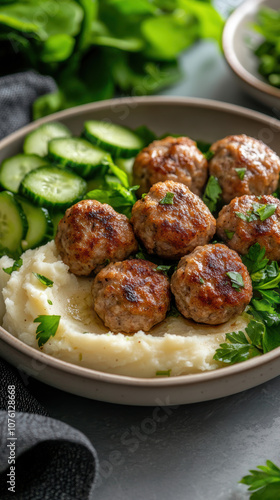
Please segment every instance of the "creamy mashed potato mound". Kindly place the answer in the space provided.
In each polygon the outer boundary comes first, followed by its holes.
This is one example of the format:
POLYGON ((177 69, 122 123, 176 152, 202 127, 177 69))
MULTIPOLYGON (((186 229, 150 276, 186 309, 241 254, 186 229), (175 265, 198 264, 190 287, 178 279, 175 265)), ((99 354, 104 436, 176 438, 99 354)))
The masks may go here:
POLYGON ((214 326, 200 325, 180 317, 170 317, 155 327, 147 334, 141 331, 133 335, 115 334, 108 330, 94 312, 91 293, 92 278, 77 277, 68 271, 68 267, 61 261, 53 241, 37 249, 27 251, 22 255, 23 263, 21 268, 9 275, 1 269, 11 266, 13 261, 5 256, 0 260, 0 322, 5 329, 25 343, 37 349, 36 330, 38 323, 34 323, 34 319, 41 315, 60 315, 61 319, 55 336, 50 338, 42 348, 44 353, 77 365, 105 372, 137 377, 155 377, 157 372, 171 370, 171 376, 202 372, 218 368, 221 364, 213 360, 214 351, 225 338, 225 333, 244 329, 247 323, 246 316, 239 316, 222 325, 214 326), (53 287, 46 287, 34 276, 34 272, 45 276, 54 282, 53 287))

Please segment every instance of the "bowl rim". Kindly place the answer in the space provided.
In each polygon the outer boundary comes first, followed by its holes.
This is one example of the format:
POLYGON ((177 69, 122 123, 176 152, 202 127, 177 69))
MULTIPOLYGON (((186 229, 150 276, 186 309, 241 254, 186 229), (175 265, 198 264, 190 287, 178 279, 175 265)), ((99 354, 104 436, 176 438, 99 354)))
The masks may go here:
MULTIPOLYGON (((280 347, 258 357, 253 358, 242 363, 200 373, 183 375, 173 377, 151 378, 143 378, 107 373, 73 364, 44 353, 26 344, 5 330, 0 325, 0 341, 7 344, 13 349, 21 353, 31 359, 35 359, 51 368, 61 370, 66 373, 92 380, 116 385, 154 388, 159 387, 189 386, 217 380, 243 374, 277 360, 280 356, 280 347)), ((21 128, 0 141, 0 149, 10 146, 17 140, 23 138, 29 132, 41 124, 66 118, 71 118, 98 109, 113 107, 126 104, 140 105, 155 104, 161 106, 177 105, 229 112, 241 116, 257 120, 269 126, 273 125, 280 132, 280 121, 264 114, 236 105, 208 99, 178 97, 152 96, 146 97, 132 97, 112 99, 84 105, 58 112, 31 123, 21 128)))
POLYGON ((272 97, 280 98, 280 90, 250 73, 240 62, 233 47, 233 39, 236 31, 240 23, 247 14, 256 12, 260 5, 266 2, 266 0, 247 0, 245 3, 240 5, 230 16, 226 22, 223 32, 222 43, 225 57, 227 62, 234 73, 245 83, 257 90, 272 97))

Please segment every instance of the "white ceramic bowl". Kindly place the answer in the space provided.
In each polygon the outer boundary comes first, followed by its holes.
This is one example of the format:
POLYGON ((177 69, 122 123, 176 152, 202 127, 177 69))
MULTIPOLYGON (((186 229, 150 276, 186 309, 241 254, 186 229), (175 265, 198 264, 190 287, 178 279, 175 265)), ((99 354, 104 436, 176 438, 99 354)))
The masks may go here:
MULTIPOLYGON (((41 381, 60 389, 93 399, 123 404, 164 406, 165 405, 190 403, 213 399, 236 393, 255 386, 280 374, 280 348, 256 358, 242 363, 210 372, 177 377, 145 379, 108 374, 70 364, 49 356, 26 345, 0 327, 0 355, 18 368, 41 381)), ((23 128, 0 142, 0 161, 19 152, 26 134, 42 123, 58 120, 65 124, 76 134, 80 134, 84 120, 92 119, 108 119, 128 126, 135 127, 145 124, 158 134, 169 132, 188 135, 193 138, 213 142, 230 134, 245 133, 265 141, 280 155, 279 135, 280 131, 280 122, 276 120, 250 110, 228 104, 199 99, 152 97, 118 99, 95 103, 64 111, 38 121, 23 128)))
POLYGON ((247 42, 248 38, 252 38, 256 44, 262 40, 261 36, 254 32, 250 25, 256 22, 257 13, 261 7, 269 7, 278 10, 280 9, 280 0, 248 0, 237 8, 229 18, 226 23, 223 34, 223 46, 225 57, 232 70, 239 79, 244 89, 256 99, 267 105, 274 110, 277 117, 278 115, 277 110, 280 111, 280 89, 272 86, 258 73, 258 59, 253 53, 247 42))

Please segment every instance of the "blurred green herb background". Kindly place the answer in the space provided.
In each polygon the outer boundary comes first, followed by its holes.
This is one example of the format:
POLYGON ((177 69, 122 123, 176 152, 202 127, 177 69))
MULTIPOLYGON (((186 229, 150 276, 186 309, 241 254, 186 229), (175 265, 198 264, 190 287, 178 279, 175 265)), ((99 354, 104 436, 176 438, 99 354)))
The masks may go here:
POLYGON ((266 78, 271 85, 280 88, 280 10, 275 10, 268 8, 262 8, 258 13, 257 23, 253 26, 255 30, 262 35, 263 39, 262 43, 259 45, 255 51, 256 56, 259 58, 259 73, 266 78))
POLYGON ((154 93, 178 80, 180 76, 179 54, 200 39, 209 38, 220 44, 223 25, 222 19, 209 0, 32 0, 2 0, 0 7, 0 74, 4 75, 30 69, 54 77, 59 91, 38 98, 34 103, 33 114, 35 119, 62 109, 89 102, 110 98, 116 95, 145 95, 154 93))

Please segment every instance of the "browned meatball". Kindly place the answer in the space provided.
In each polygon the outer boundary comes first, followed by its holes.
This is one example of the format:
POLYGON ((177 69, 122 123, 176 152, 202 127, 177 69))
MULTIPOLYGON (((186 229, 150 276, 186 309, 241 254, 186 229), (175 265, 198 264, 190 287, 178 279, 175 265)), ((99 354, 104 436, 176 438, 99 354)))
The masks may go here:
POLYGON ((259 197, 247 195, 234 199, 220 211, 217 221, 217 235, 226 242, 228 246, 243 255, 247 253, 251 245, 258 243, 265 248, 267 257, 272 260, 280 260, 280 201, 272 196, 266 195, 259 197), (269 213, 273 214, 262 220, 260 219, 266 217, 269 213))
POLYGON ((188 137, 181 137, 177 138, 171 137, 166 138, 152 142, 149 146, 143 149, 136 157, 133 168, 134 179, 134 183, 141 186, 138 192, 141 196, 141 194, 148 192, 151 186, 159 181, 172 180, 187 185, 191 191, 200 196, 207 181, 208 173, 208 163, 204 156, 196 146, 196 143, 188 137))
POLYGON ((156 324, 163 321, 170 306, 170 288, 168 278, 161 272, 156 272, 156 264, 140 259, 133 259, 109 265, 98 273, 93 284, 92 291, 94 302, 94 309, 109 329, 114 332, 134 333, 140 330, 148 331, 156 324))
POLYGON ((94 200, 82 200, 68 209, 59 223, 55 241, 58 250, 64 263, 68 265, 71 272, 77 275, 89 275, 92 271, 97 272, 110 261, 120 261, 125 259, 131 254, 137 251, 138 247, 130 222, 126 216, 118 213, 110 206, 94 200))
POLYGON ((176 271, 171 278, 171 289, 175 297, 177 308, 185 317, 200 323, 213 324, 219 324, 227 322, 233 316, 242 313, 246 306, 250 302, 252 295, 252 286, 250 277, 247 269, 243 264, 237 253, 222 244, 198 246, 191 254, 182 258, 176 271), (239 280, 241 277, 241 285, 239 289, 235 288, 231 277, 226 273, 233 273, 239 273, 239 280))
POLYGON ((229 203, 233 198, 247 194, 252 195, 271 194, 276 190, 278 183, 280 167, 280 159, 277 154, 261 141, 247 136, 243 135, 237 135, 229 136, 213 144, 211 150, 215 153, 209 164, 209 173, 217 178, 221 187, 223 199, 225 203, 229 203))
POLYGON ((132 210, 132 217, 131 221, 136 235, 145 247, 149 254, 155 254, 163 258, 172 259, 178 259, 192 251, 196 246, 206 244, 214 235, 216 226, 216 222, 209 210, 200 198, 191 192, 185 185, 171 181, 167 181, 154 184, 145 198, 137 201, 132 210), (164 204, 168 200, 171 204, 164 204))

